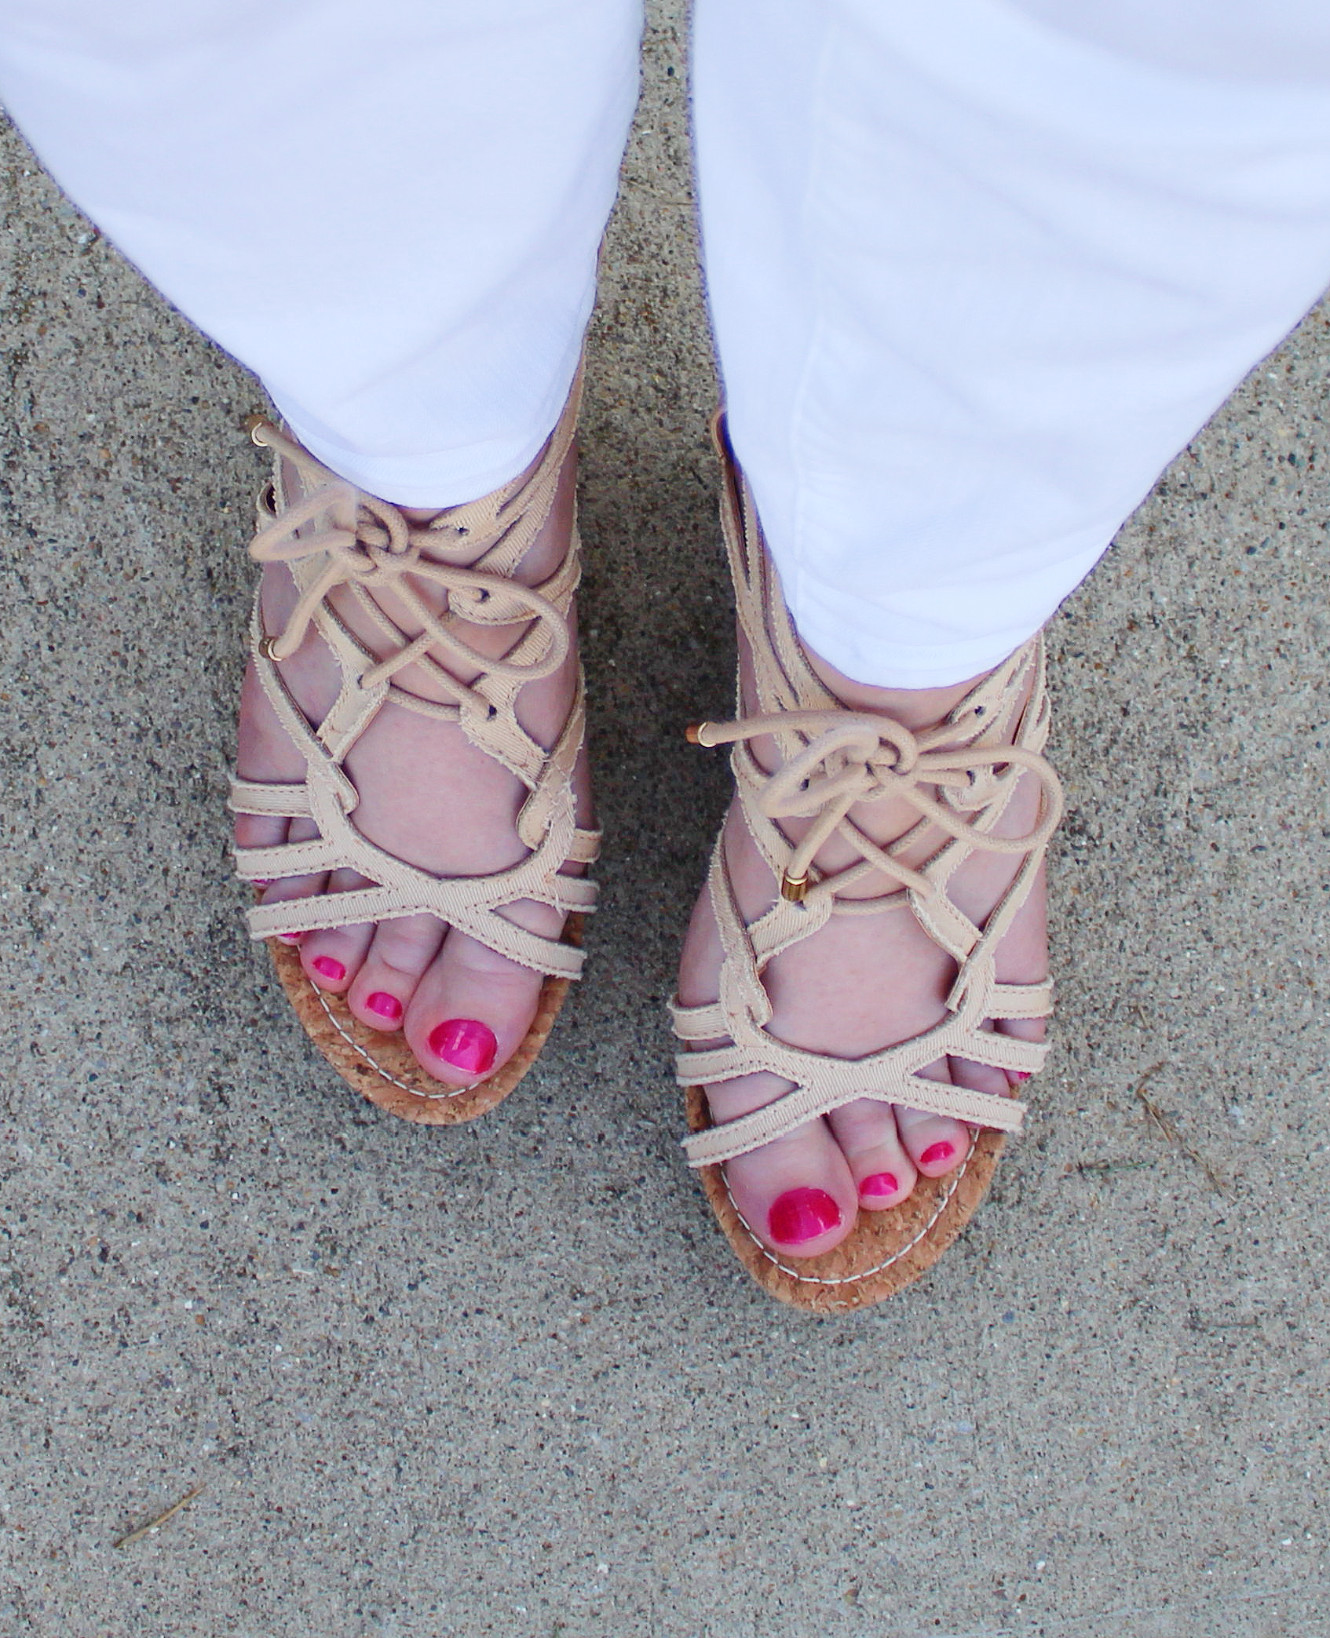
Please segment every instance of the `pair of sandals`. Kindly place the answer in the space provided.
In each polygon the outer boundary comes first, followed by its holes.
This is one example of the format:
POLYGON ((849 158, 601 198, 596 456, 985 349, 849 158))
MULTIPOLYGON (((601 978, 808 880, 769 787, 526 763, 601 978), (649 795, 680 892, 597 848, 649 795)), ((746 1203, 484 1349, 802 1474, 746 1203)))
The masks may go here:
MULTIPOLYGON (((1045 1018, 1051 1009, 1051 986, 998 983, 995 950, 1028 896, 1062 808, 1059 781, 1042 754, 1049 728, 1042 645, 1037 636, 983 680, 941 722, 921 732, 839 704, 809 666, 760 537, 755 509, 718 415, 713 431, 724 474, 721 517, 742 628, 752 657, 756 712, 686 730, 694 744, 729 745, 743 815, 781 890, 768 910, 750 923, 739 913, 721 842, 713 854, 708 886, 724 952, 716 1003, 672 1007, 690 1132, 683 1146, 723 1230, 747 1270, 771 1296, 818 1313, 876 1304, 918 1277, 940 1256, 981 1202, 1007 1134, 1020 1131, 1026 1107, 1015 1099, 938 1083, 920 1073, 950 1055, 1026 1077, 1041 1067, 1047 1047, 993 1029, 1001 1020, 1045 1018), (971 1128, 968 1152, 956 1168, 937 1180, 921 1176, 908 1200, 888 1211, 861 1212, 850 1235, 828 1254, 785 1261, 749 1229, 726 1186, 725 1163, 863 1097, 957 1119, 971 1128), (865 1058, 847 1060, 795 1048, 767 1031, 772 1009, 761 976, 770 960, 841 914, 910 913, 957 966, 943 1018, 930 1030, 865 1058), (947 890, 956 871, 977 850, 1020 858, 1008 887, 981 928, 958 909, 947 890), (762 1109, 718 1125, 709 1118, 705 1087, 765 1069, 793 1087, 762 1109), (902 798, 919 814, 911 830, 883 848, 849 817, 856 804, 902 798), (994 834, 1025 773, 1039 782, 1039 815, 1024 836, 994 834), (852 845, 857 863, 823 877, 814 858, 833 834, 852 845), (782 766, 768 773, 751 750, 758 737, 778 746, 782 766), (923 863, 904 863, 925 834, 943 836, 923 863), (875 873, 887 886, 876 898, 846 894, 875 873), (803 820, 797 846, 780 824, 803 820)), ((576 427, 581 380, 535 469, 479 501, 446 510, 424 526, 333 475, 271 423, 254 417, 250 436, 275 454, 275 478, 261 493, 254 559, 287 564, 299 596, 280 633, 266 632, 257 598, 251 626, 252 657, 262 689, 306 767, 299 783, 233 781, 233 811, 311 821, 316 838, 235 850, 238 874, 249 882, 350 869, 375 885, 259 905, 248 912, 251 935, 267 941, 281 984, 311 1038, 340 1075, 375 1104, 409 1120, 445 1125, 476 1118, 504 1099, 535 1061, 582 961, 581 928, 596 893, 584 870, 598 855, 599 833, 576 825, 572 775, 586 731, 582 681, 554 747, 544 748, 521 727, 514 708, 519 689, 560 666, 569 649, 569 608, 580 576, 577 530, 561 566, 536 587, 512 578, 547 520, 576 427), (517 1052, 493 1075, 460 1090, 436 1081, 399 1036, 367 1028, 341 998, 310 983, 286 934, 428 913, 545 978, 535 1018, 517 1052), (437 877, 373 845, 353 823, 359 796, 342 764, 385 702, 453 723, 527 788, 516 829, 528 855, 515 867, 489 876, 437 877), (315 728, 287 688, 281 669, 313 626, 338 660, 342 686, 315 728), (557 940, 518 927, 502 910, 522 899, 550 906, 566 918, 557 940), (480 655, 459 632, 460 623, 521 628, 502 659, 480 655), (344 587, 377 635, 372 653, 335 610, 330 594, 344 587), (449 704, 421 697, 396 680, 406 667, 420 667, 449 704), (387 615, 373 594, 388 589, 416 623, 409 633, 387 615)))

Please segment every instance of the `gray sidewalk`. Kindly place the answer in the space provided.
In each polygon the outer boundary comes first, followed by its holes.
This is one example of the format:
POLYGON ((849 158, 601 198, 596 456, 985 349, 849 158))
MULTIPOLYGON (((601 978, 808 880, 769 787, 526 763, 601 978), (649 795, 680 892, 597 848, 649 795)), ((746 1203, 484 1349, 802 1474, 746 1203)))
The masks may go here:
POLYGON ((682 722, 726 707, 731 653, 704 424, 714 393, 696 284, 682 124, 683 48, 670 11, 657 25, 596 327, 585 438, 586 615, 599 790, 609 842, 588 974, 536 1070, 501 1110, 472 1129, 421 1131, 360 1104, 311 1051, 241 925, 223 804, 250 575, 243 547, 262 464, 238 428, 259 391, 147 291, 9 140, 0 255, 4 300, 3 936, 5 1121, 0 1149, 6 1408, 0 1428, 0 1638, 840 1638, 1319 1638, 1328 1633, 1326 1467, 1327 843, 1330 322, 1315 314, 1175 464, 1092 581, 1054 624, 1057 756, 1073 805, 1053 870, 1060 1025, 1032 1127, 971 1230, 925 1282, 873 1314, 822 1323, 776 1307, 745 1280, 680 1161, 663 996, 724 793, 724 762, 683 744, 682 722), (118 1549, 115 1540, 198 1485, 202 1493, 158 1531, 118 1549))

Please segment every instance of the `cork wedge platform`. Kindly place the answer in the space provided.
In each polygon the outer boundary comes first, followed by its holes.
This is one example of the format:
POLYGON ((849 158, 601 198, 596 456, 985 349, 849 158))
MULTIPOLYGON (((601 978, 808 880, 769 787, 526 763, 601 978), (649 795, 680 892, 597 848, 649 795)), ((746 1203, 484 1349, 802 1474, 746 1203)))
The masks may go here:
POLYGON ((573 777, 586 732, 582 674, 561 732, 551 749, 537 743, 518 721, 516 699, 524 684, 552 674, 570 652, 570 609, 580 574, 576 522, 564 561, 544 582, 530 587, 513 578, 550 514, 576 429, 581 378, 536 468, 480 500, 442 511, 424 525, 337 477, 270 421, 252 417, 251 438, 274 454, 274 478, 259 497, 259 527, 249 551, 259 564, 284 564, 294 580, 297 601, 281 632, 267 632, 257 595, 249 633, 253 666, 264 695, 305 764, 304 778, 288 783, 233 778, 229 806, 237 813, 311 821, 313 839, 234 849, 237 874, 251 883, 342 870, 357 872, 370 885, 253 906, 247 913, 251 936, 267 942, 278 979, 314 1045, 351 1087, 378 1106, 406 1120, 443 1126, 473 1119, 502 1102, 532 1066, 582 965, 581 928, 597 891, 584 872, 598 855, 599 833, 577 824, 573 777), (296 949, 278 936, 421 914, 429 914, 544 977, 535 1017, 517 1051, 493 1074, 460 1089, 437 1080, 421 1066, 401 1035, 370 1028, 355 1018, 345 1000, 308 980, 296 949), (526 856, 512 868, 481 876, 436 876, 375 845, 354 824, 360 796, 344 764, 368 725, 388 705, 457 725, 468 740, 517 777, 527 791, 516 821, 526 856), (309 720, 286 684, 281 667, 314 632, 341 669, 337 697, 319 722, 309 720), (519 900, 556 908, 565 918, 561 937, 544 938, 502 915, 519 900), (465 639, 464 626, 511 627, 515 640, 500 658, 480 653, 465 639), (429 698, 410 688, 404 675, 428 678, 429 698), (368 644, 350 630, 348 599, 360 632, 373 632, 368 644))
MULTIPOLYGON (((297 951, 274 938, 267 941, 276 976, 304 1029, 324 1058, 352 1088, 389 1113, 419 1124, 450 1125, 472 1120, 495 1108, 517 1086, 539 1057, 570 989, 571 979, 545 976, 535 1017, 520 1046, 500 1069, 473 1086, 459 1089, 446 1085, 426 1073, 402 1038, 369 1028, 354 1016, 344 999, 314 986, 303 971, 297 951)), ((567 944, 577 950, 581 917, 570 917, 564 933, 567 944)))
POLYGON ((707 885, 724 952, 716 1002, 670 1008, 684 1049, 676 1059, 690 1133, 683 1145, 716 1217, 745 1269, 768 1294, 794 1306, 827 1315, 886 1300, 932 1267, 974 1214, 989 1185, 1007 1136, 1020 1131, 1027 1107, 1016 1099, 940 1083, 919 1074, 941 1059, 962 1058, 1027 1078, 1042 1066, 1048 1047, 992 1029, 1003 1020, 1044 1018, 1052 1009, 1052 984, 1000 984, 995 971, 996 948, 1028 897, 1062 809, 1061 784, 1042 753, 1050 726, 1042 644, 1036 637, 980 682, 940 723, 914 732, 882 715, 845 709, 814 673, 796 635, 760 534, 751 493, 736 466, 719 416, 712 429, 723 468, 721 515, 740 622, 752 659, 756 710, 729 723, 695 723, 687 736, 700 746, 728 745, 743 819, 773 874, 773 903, 750 923, 739 912, 721 838, 713 853, 707 885), (767 1246, 743 1219, 726 1182, 725 1163, 855 1100, 867 1098, 954 1118, 970 1128, 970 1145, 960 1165, 941 1178, 919 1177, 912 1195, 890 1210, 860 1211, 848 1237, 827 1254, 809 1258, 786 1257, 767 1246), (910 914, 953 962, 955 978, 936 1025, 867 1057, 845 1060, 793 1047, 766 1028, 773 1016, 762 973, 779 952, 817 932, 834 915, 910 914), (947 890, 960 864, 979 850, 1009 855, 1015 868, 1009 885, 981 927, 959 910, 947 890), (762 1070, 782 1077, 791 1089, 753 1113, 716 1125, 709 1114, 706 1086, 762 1070), (904 799, 919 817, 897 841, 879 847, 849 817, 858 804, 904 799), (1038 814, 1028 833, 1014 838, 993 834, 1023 776, 1038 782, 1038 814), (855 863, 822 876, 814 860, 832 834, 853 844, 855 863), (776 746, 782 761, 773 773, 758 763, 751 746, 758 738, 776 746), (876 876, 884 889, 874 897, 845 894, 876 876), (781 826, 791 819, 803 822, 797 846, 781 826))

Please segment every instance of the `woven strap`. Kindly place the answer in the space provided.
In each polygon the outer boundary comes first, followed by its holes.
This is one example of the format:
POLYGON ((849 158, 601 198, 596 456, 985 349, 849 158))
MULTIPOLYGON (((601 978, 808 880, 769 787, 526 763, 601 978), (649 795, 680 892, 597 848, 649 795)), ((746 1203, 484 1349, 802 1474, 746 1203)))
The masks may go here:
POLYGON ((252 881, 347 868, 375 885, 256 906, 247 915, 254 938, 429 913, 525 967, 562 977, 579 976, 582 951, 520 927, 501 912, 521 899, 584 915, 594 907, 596 888, 587 878, 559 873, 564 863, 588 864, 598 855, 599 832, 577 827, 572 779, 585 731, 582 677, 558 743, 546 750, 520 726, 514 704, 523 685, 554 673, 570 651, 569 607, 579 579, 577 531, 561 566, 539 586, 528 587, 512 579, 548 517, 576 428, 581 375, 537 468, 480 500, 445 510, 425 525, 413 525, 397 508, 337 478, 276 427, 256 417, 250 428, 255 443, 274 450, 276 478, 260 499, 260 527, 249 549, 256 562, 287 564, 299 597, 280 634, 265 633, 257 596, 250 628, 253 663, 265 695, 307 767, 297 784, 233 780, 230 807, 236 812, 308 818, 319 833, 309 841, 233 850, 239 876, 252 881), (405 862, 371 843, 352 822, 359 796, 343 765, 359 737, 387 703, 458 726, 469 741, 512 772, 528 790, 516 826, 528 856, 510 869, 483 876, 441 877, 405 862), (298 649, 312 625, 336 657, 342 676, 337 699, 315 729, 281 677, 281 663, 298 649), (466 639, 463 624, 522 627, 512 646, 498 659, 479 653, 466 639), (341 587, 374 634, 375 653, 358 641, 329 599, 341 587), (374 594, 387 591, 419 629, 409 633, 388 614, 374 594), (397 680, 411 666, 443 699, 422 698, 397 680), (286 472, 295 473, 297 493, 287 493, 286 472))
POLYGON ((712 855, 708 887, 724 951, 717 1002, 693 1007, 671 1003, 677 1034, 687 1043, 728 1038, 731 1044, 679 1054, 676 1071, 683 1085, 709 1085, 765 1070, 793 1083, 793 1089, 759 1110, 688 1137, 684 1146, 693 1167, 719 1163, 760 1146, 850 1102, 867 1098, 1012 1132, 1020 1129, 1026 1107, 1016 1100, 939 1083, 923 1072, 950 1055, 1010 1071, 1032 1073, 1041 1066, 1048 1048, 983 1027, 996 1020, 1043 1018, 1051 1009, 1051 984, 1001 985, 995 975, 996 948, 1027 898, 1062 809, 1061 785, 1042 753, 1049 729, 1042 642, 1036 637, 980 683, 937 725, 916 733, 886 717, 843 709, 809 667, 758 531, 752 499, 718 428, 717 440, 726 469, 721 515, 741 622, 752 656, 758 712, 730 723, 696 725, 689 737, 703 745, 730 744, 738 795, 749 831, 783 889, 773 906, 749 926, 740 915, 721 840, 712 855), (959 967, 943 1017, 931 1030, 861 1059, 840 1059, 792 1047, 767 1031, 773 1010, 761 977, 770 961, 838 916, 909 912, 959 967), (956 906, 947 889, 963 860, 980 851, 1020 858, 1009 886, 980 929, 956 906), (890 845, 879 846, 850 817, 854 806, 903 800, 919 818, 890 845), (1024 774, 1039 781, 1039 811, 1030 832, 1014 839, 993 834, 1024 774), (858 859, 822 879, 812 861, 833 835, 850 845, 858 859), (761 736, 775 742, 782 760, 774 774, 759 765, 750 743, 761 736), (797 818, 808 822, 797 846, 788 841, 779 821, 797 818), (942 837, 923 863, 904 862, 924 838, 942 837), (872 898, 847 894, 875 875, 887 889, 872 898))

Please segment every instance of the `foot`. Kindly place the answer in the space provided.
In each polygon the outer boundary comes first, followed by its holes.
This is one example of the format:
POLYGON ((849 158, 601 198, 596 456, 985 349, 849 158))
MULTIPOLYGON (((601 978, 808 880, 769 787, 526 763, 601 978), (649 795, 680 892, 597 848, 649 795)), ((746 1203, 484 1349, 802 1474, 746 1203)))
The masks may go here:
MULTIPOLYGON (((501 1068, 525 1038, 537 1009, 544 978, 429 915, 421 914, 375 924, 351 924, 285 938, 299 947, 302 968, 313 985, 344 998, 355 1017, 374 1031, 401 1032, 424 1070, 446 1085, 470 1086, 501 1068)), ((360 796, 353 823, 373 844, 440 877, 482 875, 514 866, 528 855, 515 824, 527 790, 518 778, 467 739, 459 726, 400 707, 390 697, 351 749, 343 766, 360 796)), ((244 682, 240 708, 238 770, 242 779, 297 782, 304 773, 303 759, 280 725, 251 665, 244 682)), ((575 696, 577 669, 575 642, 555 672, 522 685, 515 712, 523 728, 546 750, 555 745, 575 696)), ((313 725, 321 721, 337 695, 341 674, 336 660, 312 623, 300 647, 281 663, 281 677, 313 725)), ((550 514, 513 578, 532 586, 556 571, 569 550, 574 520, 575 452, 568 453, 550 514)), ((235 827, 236 845, 251 848, 316 836, 312 822, 240 814, 235 827)), ((290 570, 278 563, 266 566, 260 593, 265 631, 280 633, 297 600, 290 570)), ((275 880, 262 891, 265 903, 370 885, 353 871, 275 880)), ((497 659, 513 649, 528 625, 485 626, 459 622, 453 629, 474 651, 497 659)), ((367 650, 381 654, 384 640, 345 585, 330 594, 335 610, 367 650)), ((559 937, 564 916, 550 906, 520 900, 502 911, 508 919, 544 937, 559 937)), ((419 666, 409 666, 393 679, 412 694, 449 704, 444 694, 419 666)), ((390 590, 376 593, 379 606, 409 634, 420 626, 390 590)), ((584 753, 575 777, 578 825, 591 824, 589 784, 584 753)), ((428 582, 413 576, 412 588, 439 611, 443 595, 428 582)), ((476 680, 447 655, 439 656, 462 683, 476 680)), ((430 513, 403 510, 412 523, 427 523, 430 513)))
MULTIPOLYGON (((858 1210, 889 1211, 910 1197, 919 1177, 940 1177, 958 1167, 969 1152, 973 1130, 954 1120, 867 1099, 853 1102, 725 1165, 729 1193, 752 1232, 784 1257, 814 1257, 829 1251, 852 1231, 858 1210)), ((768 1032, 794 1046, 841 1058, 859 1058, 920 1034, 941 1020, 957 965, 930 939, 907 906, 875 915, 835 915, 817 931, 769 962, 763 981, 774 1008, 768 1032)), ((978 678, 945 689, 887 690, 856 684, 810 653, 811 665, 831 692, 851 710, 881 713, 915 731, 938 723, 971 690, 978 678)), ((780 887, 750 834, 736 799, 726 819, 723 842, 741 916, 749 924, 775 903, 780 887)), ((1047 960, 1043 871, 996 951, 998 982, 1035 983, 1045 978, 1047 960)), ((682 956, 680 999, 687 1006, 716 1000, 723 952, 708 890, 703 890, 695 909, 682 956)), ((980 928, 1002 897, 1019 867, 1020 856, 975 852, 959 866, 948 888, 954 903, 980 928)), ((708 1087, 711 1116, 718 1123, 736 1119, 788 1092, 792 1083, 762 1071, 708 1087)), ((889 844, 918 822, 918 811, 899 800, 855 805, 848 818, 875 842, 889 844)), ((997 1095, 1009 1094, 1017 1077, 989 1066, 952 1058, 939 1060, 923 1073, 933 1079, 997 1095)), ((1018 837, 1032 830, 1040 802, 1036 778, 1025 773, 993 834, 1018 837)), ((861 857, 835 834, 814 857, 818 871, 833 874, 861 857)), ((931 826, 902 857, 908 865, 921 865, 946 838, 931 826)), ((845 896, 877 897, 897 885, 875 872, 845 896)), ((1030 1040, 1043 1039, 1043 1022, 1010 1020, 995 1027, 1030 1040)), ((754 754, 768 772, 782 765, 774 740, 753 741, 754 754)), ((740 638, 744 700, 755 698, 750 662, 740 638)), ((809 822, 783 820, 785 834, 796 843, 809 822)))

